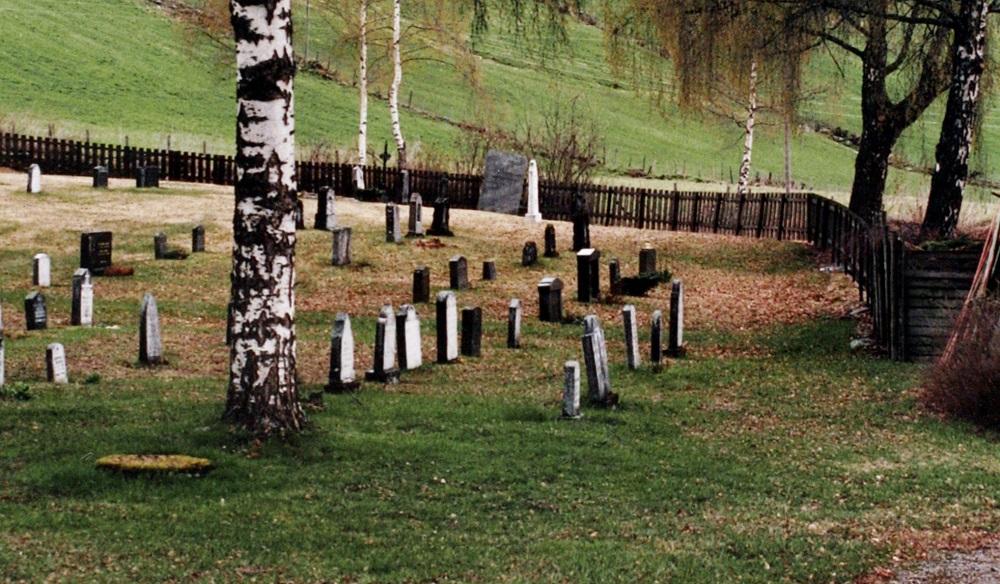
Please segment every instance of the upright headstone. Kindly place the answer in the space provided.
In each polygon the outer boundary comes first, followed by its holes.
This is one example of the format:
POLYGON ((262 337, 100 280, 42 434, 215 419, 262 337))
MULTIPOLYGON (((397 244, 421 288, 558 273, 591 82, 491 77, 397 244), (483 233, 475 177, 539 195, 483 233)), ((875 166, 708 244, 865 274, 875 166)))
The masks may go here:
POLYGON ((80 267, 88 269, 93 275, 100 275, 112 265, 113 237, 112 232, 88 232, 81 235, 80 258, 80 267))
POLYGON ((47 381, 51 383, 60 384, 69 384, 67 363, 64 346, 59 343, 52 343, 47 346, 46 351, 46 363, 47 381))
POLYGON ((335 199, 334 190, 328 186, 320 187, 317 197, 317 211, 314 220, 315 229, 320 230, 333 230, 337 225, 335 209, 335 199))
POLYGON ((450 290, 464 290, 469 288, 468 271, 467 260, 462 256, 455 256, 450 259, 449 265, 450 285, 450 290))
POLYGON ((542 217, 540 212, 539 189, 539 177, 537 163, 533 158, 529 163, 528 169, 527 188, 527 207, 526 218, 529 222, 534 224, 541 223, 542 217))
POLYGON ((401 243, 403 239, 400 226, 399 207, 394 203, 390 203, 385 206, 385 218, 386 242, 391 243, 401 243))
POLYGON ((24 309, 26 325, 26 329, 30 331, 35 330, 43 330, 47 328, 47 310, 44 296, 39 292, 32 292, 25 297, 24 304, 24 309))
POLYGON ((51 257, 44 253, 38 253, 33 258, 33 285, 40 287, 51 287, 51 257))
POLYGON ((90 273, 86 268, 79 268, 74 273, 72 279, 72 295, 71 318, 71 325, 76 326, 91 326, 93 321, 93 286, 90 273))
MULTIPOLYGON (((373 369, 366 372, 365 376, 366 380, 384 383, 399 383, 399 371, 395 366, 394 359, 390 360, 390 337, 393 347, 395 343, 395 333, 390 331, 389 320, 383 317, 377 319, 373 369)), ((393 324, 391 328, 395 329, 393 316, 393 324)))
POLYGON ((424 229, 422 221, 422 196, 418 193, 414 193, 409 200, 408 227, 407 237, 418 238, 424 236, 424 229))
POLYGON ((674 280, 672 284, 670 307, 670 323, 668 353, 669 356, 675 358, 681 357, 685 354, 684 333, 684 290, 682 280, 674 280))
POLYGON ((97 166, 93 168, 93 179, 92 186, 96 189, 104 189, 109 187, 109 169, 105 166, 97 166))
POLYGON ((416 268, 413 274, 412 301, 415 304, 430 302, 430 268, 423 266, 416 268))
POLYGON ((477 357, 481 357, 482 325, 482 310, 478 307, 468 307, 462 309, 462 327, 461 352, 463 356, 477 357))
POLYGON ((145 186, 148 188, 160 188, 159 171, 159 167, 155 166, 145 166, 145 186))
POLYGON ((433 203, 433 211, 432 224, 428 234, 434 236, 453 236, 453 232, 450 229, 450 201, 448 181, 447 177, 442 177, 440 184, 440 193, 435 199, 433 203))
POLYGON ((581 250, 577 253, 577 270, 578 290, 577 301, 585 303, 600 301, 600 252, 594 249, 589 248, 581 250))
POLYGON ((563 318, 562 295, 563 283, 559 278, 553 277, 546 277, 541 280, 538 285, 539 303, 539 320, 543 322, 550 322, 561 323, 563 318))
POLYGON ((414 306, 404 304, 396 315, 396 328, 399 368, 404 371, 413 370, 422 366, 422 351, 420 325, 420 321, 414 306))
POLYGON ((351 264, 351 243, 352 229, 349 227, 337 227, 332 230, 332 255, 331 262, 333 266, 344 266, 351 264))
POLYGON ((397 201, 402 205, 406 205, 410 202, 411 190, 411 182, 410 171, 407 169, 402 169, 399 176, 398 193, 397 201))
POLYGON ((523 314, 521 301, 515 298, 510 301, 508 308, 508 319, 507 342, 507 347, 513 349, 520 348, 521 329, 521 325, 523 314))
POLYGON ((41 192, 41 170, 39 164, 32 164, 29 168, 27 175, 27 192, 31 194, 36 194, 41 192))
POLYGON ((590 213, 589 204, 579 188, 574 195, 571 211, 571 215, 573 224, 573 251, 577 252, 591 247, 589 227, 590 225, 590 213))
POLYGON ((295 214, 295 221, 297 230, 305 229, 304 210, 304 205, 302 199, 297 199, 296 203, 295 214))
POLYGON ((625 337, 626 353, 626 359, 627 365, 630 370, 638 369, 641 363, 641 358, 639 352, 638 325, 636 309, 634 305, 625 305, 622 310, 625 337))
POLYGON ((145 166, 140 165, 135 167, 135 174, 136 188, 141 189, 146 188, 147 184, 146 177, 146 170, 145 166))
POLYGON ((647 243, 640 251, 639 258, 639 275, 642 276, 652 275, 657 273, 657 251, 647 243))
POLYGON ((609 263, 609 290, 612 295, 621 295, 623 292, 622 279, 619 260, 617 258, 613 258, 609 263))
POLYGON ((326 390, 332 392, 339 392, 352 391, 358 388, 360 384, 356 379, 354 338, 350 318, 346 313, 338 313, 335 319, 333 330, 331 336, 331 347, 329 376, 326 390))
POLYGON ((653 312, 651 320, 650 347, 650 360, 654 367, 658 367, 662 364, 663 350, 663 317, 660 309, 653 312))
POLYGON ((611 390, 606 342, 603 330, 596 316, 590 315, 585 318, 582 342, 588 381, 588 394, 591 402, 600 405, 613 405, 616 399, 611 390))
POLYGON ((392 304, 386 304, 381 308, 379 318, 386 319, 386 331, 387 335, 384 344, 384 363, 385 369, 391 369, 396 368, 398 350, 396 328, 396 314, 392 304))
POLYGON ((436 305, 436 330, 437 362, 441 364, 452 363, 458 359, 458 316, 456 299, 454 293, 449 291, 444 291, 437 294, 436 305))
POLYGON ((201 253, 205 252, 205 229, 201 224, 192 229, 192 253, 201 253))
POLYGON ((482 267, 482 280, 487 281, 495 281, 497 278, 497 272, 496 265, 494 261, 484 261, 482 267))
POLYGON ((357 191, 362 191, 366 190, 363 166, 357 165, 353 167, 352 172, 354 189, 357 191))
POLYGON ((2 314, 2 306, 0 306, 0 389, 5 385, 5 352, 4 329, 2 314))
POLYGON ((556 233, 553 225, 550 224, 546 226, 544 233, 544 257, 549 258, 559 257, 559 253, 557 247, 556 233))
POLYGON ((489 150, 486 155, 484 176, 477 208, 482 211, 510 214, 518 214, 521 207, 525 179, 528 168, 528 160, 523 155, 495 150, 489 150))
POLYGON ((568 419, 577 419, 581 417, 580 406, 580 365, 578 361, 567 361, 564 366, 564 387, 562 405, 562 417, 568 419))
POLYGON ((521 265, 524 267, 528 267, 536 264, 538 260, 538 251, 536 243, 532 241, 527 241, 522 250, 522 254, 521 265))
POLYGON ((160 323, 156 301, 152 294, 145 293, 140 310, 139 335, 139 362, 146 365, 157 365, 163 361, 163 354, 160 323))
POLYGON ((167 237, 164 233, 160 232, 154 235, 154 257, 158 260, 164 259, 168 256, 167 241, 167 237))

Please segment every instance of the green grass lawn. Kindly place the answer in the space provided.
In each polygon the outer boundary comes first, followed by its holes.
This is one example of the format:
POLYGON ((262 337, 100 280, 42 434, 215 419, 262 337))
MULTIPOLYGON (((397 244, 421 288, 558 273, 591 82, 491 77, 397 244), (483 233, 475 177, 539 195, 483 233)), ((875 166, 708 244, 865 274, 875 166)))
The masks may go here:
MULTIPOLYGON (((6 328, 8 384, 26 384, 33 400, 0 400, 0 580, 111 581, 608 582, 662 581, 701 582, 849 581, 872 569, 998 526, 996 437, 928 416, 915 402, 920 369, 847 350, 856 323, 841 317, 856 293, 841 277, 818 272, 813 254, 801 244, 594 227, 593 238, 606 257, 620 257, 626 274, 637 269, 637 249, 646 240, 659 249, 660 261, 687 284, 690 355, 661 371, 625 369, 619 302, 589 306, 574 302, 574 260, 570 252, 528 270, 518 267, 520 245, 539 231, 517 219, 457 211, 451 223, 459 235, 442 249, 381 242, 381 206, 338 201, 338 218, 354 228, 354 268, 329 268, 329 235, 311 230, 300 232, 298 251, 299 365, 303 394, 320 391, 325 379, 331 321, 338 310, 351 311, 359 348, 358 369, 369 366, 375 314, 382 302, 406 303, 413 266, 431 265, 435 291, 445 286, 447 257, 463 252, 474 276, 480 259, 496 259, 501 279, 459 294, 460 306, 481 305, 485 318, 484 357, 449 366, 426 365, 393 387, 369 385, 355 395, 326 396, 322 407, 308 407, 310 429, 293 439, 258 446, 220 422, 227 355, 223 340, 231 195, 222 189, 171 184, 164 191, 139 193, 114 180, 111 192, 94 194, 81 179, 50 181, 41 197, 20 194, 20 175, 0 175, 0 235, 0 295, 6 328), (600 315, 610 342, 613 389, 623 397, 622 408, 611 411, 585 407, 582 421, 558 419, 563 361, 579 357, 581 326, 538 323, 534 285, 547 273, 565 280, 567 313, 600 315), (68 328, 69 278, 75 265, 79 230, 113 227, 116 262, 135 267, 133 279, 96 279, 95 328, 68 328), (97 470, 95 459, 110 453, 181 453, 212 458, 217 468, 205 477, 129 478, 97 470), (42 249, 53 256, 52 329, 25 333, 19 304, 30 287, 30 257, 42 249), (136 367, 138 303, 146 290, 157 294, 169 365, 155 370, 136 367), (153 262, 151 234, 163 229, 180 246, 196 221, 206 225, 209 251, 182 262, 153 262), (44 384, 43 347, 54 340, 66 345, 72 383, 63 387, 44 384), (525 300, 524 348, 505 349, 505 305, 512 295, 525 300)), ((667 307, 667 290, 637 300, 645 358, 649 312, 667 307)), ((426 362, 433 360, 433 307, 420 305, 426 362)), ((569 240, 569 225, 555 224, 561 246, 569 240)))

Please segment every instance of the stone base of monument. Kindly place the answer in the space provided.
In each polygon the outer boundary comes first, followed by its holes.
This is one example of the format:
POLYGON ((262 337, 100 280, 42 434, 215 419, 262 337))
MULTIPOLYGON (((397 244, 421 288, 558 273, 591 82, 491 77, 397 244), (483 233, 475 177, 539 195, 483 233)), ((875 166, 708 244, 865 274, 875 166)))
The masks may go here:
POLYGON ((167 260, 184 260, 188 258, 189 254, 184 250, 177 248, 169 249, 160 257, 156 259, 167 260))
POLYGON ((662 283, 671 282, 672 276, 669 271, 664 271, 632 277, 625 277, 620 280, 620 293, 625 296, 638 297, 644 297, 652 290, 662 283))
POLYGON ((620 398, 618 394, 614 392, 609 392, 606 396, 603 401, 598 401, 592 400, 590 402, 593 406, 607 408, 613 408, 617 407, 620 403, 620 398))
POLYGON ((526 221, 530 224, 539 224, 543 222, 543 218, 540 213, 532 215, 530 214, 525 215, 526 221))
POLYGON ((432 227, 432 228, 427 231, 427 235, 437 237, 453 237, 454 233, 450 230, 443 229, 437 230, 432 227))
POLYGON ((668 348, 665 352, 667 357, 677 359, 686 357, 687 351, 687 346, 686 344, 674 350, 668 348))
POLYGON ((130 277, 134 275, 134 267, 115 264, 106 268, 100 272, 94 272, 94 275, 105 277, 130 277))
POLYGON ((338 382, 326 385, 324 389, 328 393, 349 393, 354 392, 360 389, 361 385, 360 381, 353 381, 349 382, 338 382))
POLYGON ((205 474, 213 468, 213 463, 207 459, 181 455, 109 455, 98 459, 96 465, 101 469, 129 475, 185 474, 200 476, 205 474))
POLYGON ((390 370, 380 371, 370 370, 365 373, 365 380, 369 382, 373 382, 387 384, 398 384, 400 380, 400 370, 395 368, 390 370))
POLYGON ((574 416, 573 415, 569 415, 564 412, 560 416, 559 420, 570 421, 580 420, 585 416, 582 412, 574 416))

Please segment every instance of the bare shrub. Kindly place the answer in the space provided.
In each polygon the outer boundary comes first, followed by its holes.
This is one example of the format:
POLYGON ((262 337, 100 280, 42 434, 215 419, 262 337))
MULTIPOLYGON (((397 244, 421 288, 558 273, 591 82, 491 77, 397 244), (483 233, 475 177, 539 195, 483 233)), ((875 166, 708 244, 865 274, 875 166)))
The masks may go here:
POLYGON ((948 416, 973 422, 987 428, 1000 429, 1000 338, 997 334, 1000 323, 1000 299, 989 298, 976 301, 971 307, 962 332, 956 342, 951 356, 938 362, 928 372, 921 398, 924 404, 930 409, 948 416))

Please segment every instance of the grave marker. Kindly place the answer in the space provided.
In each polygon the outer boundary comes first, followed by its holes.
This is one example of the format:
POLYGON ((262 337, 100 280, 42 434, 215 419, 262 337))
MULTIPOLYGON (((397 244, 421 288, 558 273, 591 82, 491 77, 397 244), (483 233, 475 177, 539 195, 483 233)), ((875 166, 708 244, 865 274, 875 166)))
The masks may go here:
POLYGON ((41 170, 39 164, 31 164, 27 174, 27 186, 26 191, 31 194, 37 194, 41 192, 41 170))
POLYGON ((535 224, 542 222, 542 216, 540 212, 539 195, 539 177, 537 163, 533 158, 529 163, 528 167, 527 190, 527 211, 525 216, 528 221, 535 224))
POLYGON ((641 358, 639 352, 638 327, 636 310, 634 305, 625 305, 622 310, 622 314, 625 334, 626 356, 627 365, 630 370, 634 370, 638 369, 641 363, 641 358))
POLYGON ((577 253, 577 279, 578 289, 577 300, 582 303, 597 302, 600 298, 600 252, 594 249, 589 248, 581 250, 577 253))
MULTIPOLYGON (((394 367, 394 357, 389 357, 395 344, 394 332, 390 332, 389 320, 381 316, 377 319, 373 369, 366 372, 365 377, 367 381, 374 381, 389 384, 399 383, 399 370, 394 367)), ((394 319, 392 327, 394 330, 394 319)))
POLYGON ((410 202, 411 192, 411 182, 410 171, 407 169, 401 169, 399 176, 398 194, 397 201, 401 204, 405 205, 410 202))
POLYGON ((536 264, 538 260, 538 251, 536 243, 532 241, 527 241, 522 250, 522 254, 521 265, 524 267, 529 267, 536 264))
POLYGON ((97 166, 93 168, 93 178, 92 187, 95 189, 106 189, 109 185, 109 169, 105 166, 97 166))
POLYGON ((385 207, 385 218, 386 242, 391 243, 401 243, 403 239, 401 233, 399 213, 399 207, 394 203, 388 203, 385 207))
POLYGON ((522 308, 521 301, 515 298, 510 301, 508 309, 508 320, 507 343, 507 347, 513 349, 520 348, 522 313, 522 308))
POLYGON ((564 366, 564 386, 562 406, 562 417, 566 419, 579 419, 582 415, 580 411, 580 365, 578 361, 567 361, 564 366))
POLYGON ((59 343, 52 343, 47 346, 46 351, 46 366, 47 380, 49 383, 62 384, 69 384, 67 364, 64 346, 59 343))
POLYGON ((437 294, 436 306, 437 363, 442 364, 454 363, 458 358, 458 319, 456 298, 452 291, 444 291, 437 294))
POLYGON ((304 212, 304 205, 302 199, 296 199, 296 206, 294 215, 295 219, 296 229, 298 230, 305 229, 304 212))
POLYGON ((497 278, 497 272, 496 265, 494 261, 484 261, 482 268, 482 279, 485 281, 495 281, 497 278))
POLYGON ((652 313, 651 323, 650 346, 650 359, 654 367, 658 367, 662 364, 663 350, 663 318, 661 310, 657 310, 652 313))
POLYGON ((402 305, 396 316, 396 328, 399 368, 404 371, 417 369, 422 366, 422 350, 420 326, 420 321, 414 306, 410 305, 402 305))
POLYGON ((344 266, 351 264, 351 245, 352 229, 349 227, 337 227, 332 230, 332 253, 331 262, 333 266, 344 266))
POLYGON ((450 290, 464 290, 469 288, 467 260, 462 256, 453 256, 449 262, 450 290))
POLYGON ((675 358, 682 357, 686 351, 684 340, 684 290, 682 280, 674 280, 672 286, 670 306, 670 326, 669 335, 668 356, 675 358))
POLYGON ((205 252, 205 229, 201 224, 192 229, 192 253, 201 253, 205 252))
POLYGON ((519 213, 524 187, 524 183, 528 167, 528 160, 523 155, 495 150, 487 151, 485 162, 485 170, 477 210, 509 214, 515 214, 519 213))
POLYGON ((33 258, 33 276, 32 280, 34 286, 43 287, 51 287, 51 257, 44 253, 38 253, 33 258))
POLYGON ((160 323, 156 301, 152 294, 146 293, 143 298, 140 310, 139 335, 139 363, 147 365, 157 365, 163 361, 163 354, 160 323))
POLYGON ((154 257, 158 260, 166 259, 168 254, 167 243, 167 237, 162 231, 154 235, 154 257))
POLYGON ((546 226, 544 233, 544 257, 551 258, 558 257, 559 253, 557 247, 556 233, 553 225, 550 224, 546 226))
POLYGON ((450 228, 450 198, 448 192, 448 180, 446 176, 441 179, 441 187, 439 196, 433 202, 433 210, 432 225, 427 234, 434 236, 445 236, 449 237, 454 235, 450 228))
POLYGON ((148 188, 160 188, 159 170, 159 166, 145 166, 145 186, 148 188))
POLYGON ((640 250, 639 261, 639 275, 642 276, 657 274, 657 251, 648 244, 645 244, 643 248, 640 250))
POLYGON ((611 390, 607 349, 605 336, 598 319, 595 315, 588 315, 584 321, 584 333, 582 340, 588 383, 588 393, 590 401, 595 404, 608 406, 617 403, 617 397, 611 390))
POLYGON ((79 268, 74 273, 72 279, 72 295, 71 318, 71 325, 76 326, 91 326, 93 321, 93 287, 90 272, 84 268, 79 268))
POLYGON ((478 307, 467 307, 462 310, 462 328, 461 351, 462 355, 472 357, 481 357, 482 329, 482 310, 478 307))
POLYGON ((573 251, 577 252, 591 247, 589 227, 590 225, 590 210, 588 201, 578 187, 574 196, 571 210, 571 214, 573 225, 573 251))
POLYGON ((356 380, 354 338, 350 318, 346 313, 337 313, 331 337, 330 370, 326 390, 330 392, 343 392, 356 390, 361 384, 356 380))
POLYGON ((538 285, 539 301, 539 320, 543 322, 550 322, 561 323, 563 318, 562 295, 563 283, 559 278, 553 277, 547 277, 542 279, 538 285))
POLYGON ((113 237, 112 232, 86 232, 81 235, 80 267, 88 269, 93 275, 100 275, 112 265, 113 237))
POLYGON ((39 292, 32 292, 25 297, 24 304, 24 309, 26 325, 26 329, 30 331, 35 330, 45 330, 47 327, 47 310, 44 296, 39 292))
POLYGON ((430 268, 423 266, 416 268, 413 274, 412 300, 413 304, 426 303, 430 302, 430 268))
POLYGON ((409 199, 408 228, 407 237, 414 238, 424 237, 424 228, 422 222, 422 196, 418 193, 414 193, 409 199))
POLYGON ((335 199, 334 190, 328 186, 320 187, 317 197, 317 211, 314 220, 314 227, 318 230, 333 230, 337 225, 335 209, 335 199))
POLYGON ((617 258, 613 258, 609 263, 609 287, 611 295, 621 295, 623 291, 622 280, 619 261, 617 258))

